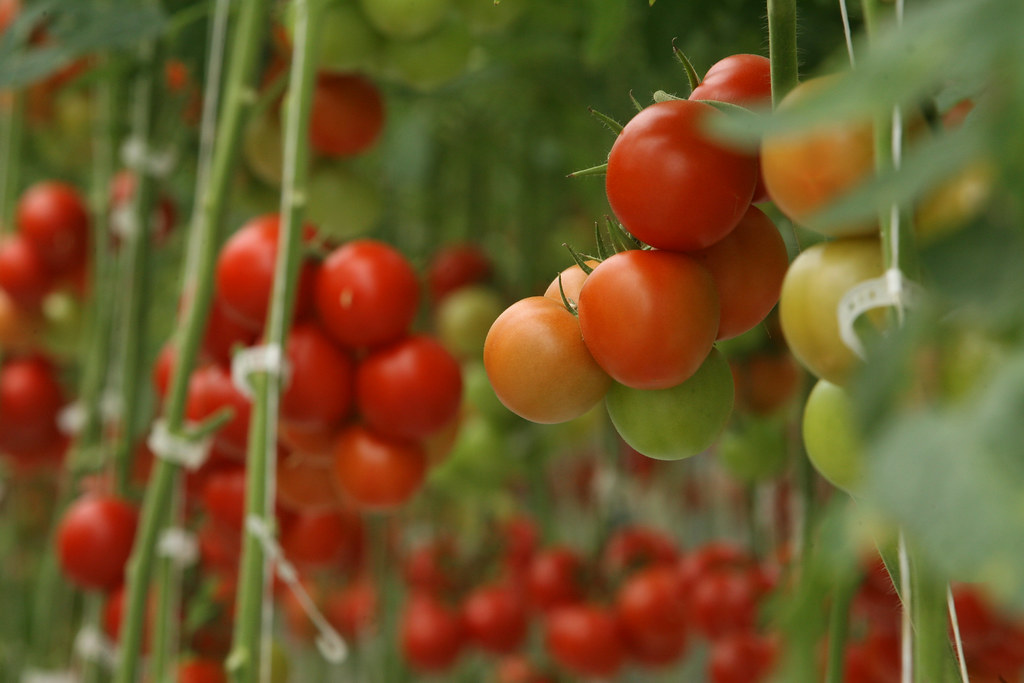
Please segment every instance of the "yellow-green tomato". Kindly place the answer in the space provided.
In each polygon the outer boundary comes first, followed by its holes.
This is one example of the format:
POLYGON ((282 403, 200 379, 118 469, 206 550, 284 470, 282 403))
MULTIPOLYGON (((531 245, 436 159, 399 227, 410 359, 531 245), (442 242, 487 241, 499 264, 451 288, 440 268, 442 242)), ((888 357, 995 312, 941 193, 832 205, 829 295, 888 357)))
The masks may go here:
POLYGON ((315 166, 312 170, 307 185, 307 219, 316 226, 321 235, 336 241, 343 241, 367 234, 377 226, 384 211, 379 185, 341 164, 329 163, 315 166))
POLYGON ((780 475, 786 469, 787 455, 785 421, 774 417, 767 418, 751 418, 724 433, 718 443, 716 452, 719 460, 726 471, 736 478, 746 482, 757 482, 780 475))
POLYGON ((818 472, 835 486, 847 491, 855 491, 863 476, 865 457, 863 439, 849 395, 845 389, 826 380, 819 380, 808 396, 804 411, 802 426, 804 445, 809 459, 818 472))
POLYGON ((389 37, 397 39, 409 39, 425 35, 435 29, 450 11, 452 6, 451 0, 360 0, 360 4, 368 20, 375 28, 389 37))
POLYGON ((479 285, 458 288, 439 301, 435 315, 435 329, 441 343, 454 355, 461 358, 481 358, 485 340, 490 327, 504 309, 502 297, 492 288, 479 285))
POLYGON ((453 18, 435 31, 415 40, 390 40, 385 44, 383 59, 387 73, 408 86, 424 91, 433 90, 448 83, 464 73, 468 68, 473 47, 475 43, 466 25, 462 22, 453 18))
POLYGON ((727 361, 717 349, 712 349, 706 360, 690 378, 678 385, 666 389, 650 390, 634 389, 614 382, 605 399, 607 411, 616 429, 625 442, 643 455, 662 460, 677 460, 695 455, 710 447, 728 422, 734 404, 734 387, 732 375, 727 361))
MULTIPOLYGON (((785 339, 797 360, 816 376, 838 384, 844 384, 860 360, 841 338, 838 311, 843 296, 855 285, 866 280, 880 277, 883 273, 882 254, 879 240, 874 237, 836 239, 816 244, 804 250, 791 264, 783 282, 779 305, 780 322, 785 339)), ((867 314, 868 318, 878 326, 884 318, 884 310, 877 309, 867 314)))
MULTIPOLYGON (((332 0, 326 3, 319 17, 320 38, 318 47, 317 64, 321 70, 332 71, 361 71, 372 70, 378 62, 383 38, 371 24, 359 3, 355 0, 332 0)), ((288 3, 286 13, 286 24, 289 34, 293 34, 294 26, 295 3, 288 3)))

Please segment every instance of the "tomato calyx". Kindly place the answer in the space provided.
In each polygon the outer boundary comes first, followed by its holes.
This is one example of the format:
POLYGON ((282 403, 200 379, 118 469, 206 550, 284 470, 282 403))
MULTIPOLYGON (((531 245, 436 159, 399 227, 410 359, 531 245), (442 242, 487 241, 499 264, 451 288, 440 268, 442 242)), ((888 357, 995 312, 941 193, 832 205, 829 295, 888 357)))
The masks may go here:
POLYGON ((574 178, 595 175, 603 175, 607 172, 608 165, 606 162, 598 165, 569 173, 566 177, 569 178, 574 178))
POLYGON ((702 83, 702 80, 692 63, 685 53, 676 45, 675 39, 672 40, 672 50, 675 57, 679 62, 683 68, 688 80, 692 92, 695 89, 702 83))
POLYGON ((603 113, 593 107, 588 107, 588 112, 598 120, 614 134, 617 135, 621 132, 624 127, 625 126, 610 116, 603 113))

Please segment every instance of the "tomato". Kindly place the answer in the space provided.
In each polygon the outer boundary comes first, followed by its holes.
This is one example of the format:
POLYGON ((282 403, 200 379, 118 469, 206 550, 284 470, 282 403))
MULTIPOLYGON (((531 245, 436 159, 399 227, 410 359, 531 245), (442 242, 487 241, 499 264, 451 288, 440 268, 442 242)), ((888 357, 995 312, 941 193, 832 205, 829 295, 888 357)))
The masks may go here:
POLYGON ((368 234, 380 223, 384 208, 384 202, 381 187, 369 178, 340 163, 328 164, 322 163, 312 168, 307 183, 306 193, 308 198, 306 218, 317 226, 319 236, 328 241, 340 242, 368 234))
POLYGON ((271 187, 280 187, 283 170, 283 133, 280 118, 272 107, 249 116, 243 134, 241 154, 249 171, 260 181, 271 187))
MULTIPOLYGON (((372 26, 359 4, 354 2, 333 2, 323 7, 318 17, 319 31, 318 51, 316 61, 321 70, 335 72, 347 72, 367 70, 375 65, 383 41, 381 35, 372 26)), ((287 5, 285 16, 289 41, 294 30, 294 3, 287 5)))
MULTIPOLYGON (((278 251, 280 220, 279 214, 267 214, 250 220, 228 239, 219 253, 216 268, 216 294, 223 306, 225 312, 242 324, 255 331, 262 331, 269 308, 278 251)), ((300 269, 296 303, 295 318, 301 317, 304 303, 310 299, 316 270, 311 262, 305 262, 300 269)))
MULTIPOLYGON (((160 244, 165 240, 175 226, 177 218, 177 208, 173 200, 167 194, 159 194, 150 224, 155 243, 160 244)), ((109 195, 109 205, 111 212, 128 208, 133 200, 136 184, 136 176, 131 170, 122 170, 116 174, 112 180, 109 195)))
POLYGON ((241 531, 244 525, 245 513, 246 470, 242 465, 221 468, 209 473, 204 479, 202 491, 202 501, 203 507, 209 517, 222 527, 241 531))
POLYGON ((63 390, 56 376, 56 369, 40 355, 8 359, 0 369, 0 450, 12 452, 23 452, 43 448, 58 440, 57 417, 65 402, 63 390))
POLYGON ((727 431, 719 441, 716 451, 716 455, 726 471, 732 476, 744 482, 756 482, 780 476, 785 471, 788 461, 788 451, 784 421, 773 419, 749 419, 743 421, 734 429, 727 431))
POLYGON ((343 567, 347 568, 353 566, 362 554, 365 538, 361 519, 349 510, 336 510, 302 512, 284 526, 281 536, 281 547, 286 557, 300 566, 309 567, 331 567, 336 571, 343 567))
POLYGON ((350 413, 353 396, 353 377, 355 373, 354 363, 347 353, 335 345, 318 324, 299 322, 294 325, 287 335, 285 349, 289 370, 281 395, 280 417, 295 424, 308 424, 329 425, 339 422, 350 413))
POLYGON ((656 565, 672 564, 676 561, 678 552, 675 541, 662 531, 638 525, 620 527, 608 539, 602 554, 602 568, 607 575, 614 577, 621 574, 656 565))
POLYGON ((54 280, 37 248, 21 234, 11 234, 0 239, 0 288, 13 303, 23 309, 34 311, 38 309, 42 301, 54 284, 54 280))
POLYGON ((167 392, 169 391, 177 355, 177 350, 175 346, 172 342, 168 341, 161 348, 153 364, 151 372, 151 382, 158 398, 162 401, 166 396, 167 392))
POLYGON ((455 585, 454 573, 459 562, 457 551, 453 539, 449 536, 442 535, 417 544, 409 550, 402 560, 402 572, 403 578, 408 587, 417 593, 430 593, 436 595, 451 591, 455 585))
POLYGON ((331 463, 317 456, 310 456, 303 453, 292 453, 277 461, 277 482, 276 491, 278 503, 284 508, 298 512, 318 512, 337 508, 340 503, 340 495, 331 475, 331 463))
MULTIPOLYGON (((813 374, 837 384, 844 384, 859 363, 859 359, 840 337, 839 329, 838 308, 844 294, 855 285, 867 279, 882 277, 883 271, 881 248, 878 238, 863 237, 840 239, 816 244, 804 250, 791 264, 783 283, 779 306, 780 323, 787 343, 794 357, 813 374)), ((867 314, 867 318, 878 325, 884 320, 884 311, 877 309, 867 314)))
POLYGON ((446 348, 459 358, 480 358, 489 329, 504 309, 502 297, 493 289, 478 284, 461 288, 448 295, 437 305, 434 316, 434 325, 439 339, 446 348))
POLYGON ((583 586, 582 582, 584 567, 583 560, 572 550, 563 546, 553 546, 538 552, 533 558, 528 569, 526 586, 531 604, 542 611, 547 611, 557 607, 583 600, 583 586))
POLYGON ((378 610, 378 599, 376 586, 369 577, 360 576, 342 588, 333 592, 327 597, 324 607, 325 616, 331 624, 343 637, 355 639, 366 636, 373 628, 378 610))
POLYGON ((554 679, 547 675, 535 665, 523 654, 512 654, 501 657, 496 664, 496 678, 495 683, 554 683, 554 679))
POLYGON ((21 235, 33 245, 48 268, 52 272, 66 272, 86 259, 89 240, 89 216, 86 203, 74 187, 60 182, 46 181, 32 185, 20 196, 16 211, 16 221, 21 235))
POLYGON ((467 70, 475 43, 465 23, 457 17, 451 17, 436 30, 413 40, 387 41, 382 58, 387 73, 406 85, 421 91, 431 91, 449 83, 467 70))
POLYGON ((646 456, 662 460, 675 460, 691 456, 706 450, 725 427, 733 408, 734 392, 732 378, 728 364, 718 350, 713 350, 694 375, 679 385, 665 389, 652 390, 634 389, 618 383, 613 384, 606 397, 606 406, 611 420, 622 439, 633 448, 646 456))
MULTIPOLYGON (((561 271, 552 281, 545 290, 544 296, 552 299, 562 304, 562 293, 573 305, 578 304, 580 291, 588 275, 577 263, 561 271)), ((591 268, 596 267, 600 261, 588 260, 584 262, 591 268)))
POLYGON ((817 471, 834 485, 847 491, 855 490, 862 478, 865 465, 865 446, 850 397, 842 387, 825 380, 819 380, 808 396, 802 420, 802 434, 807 455, 817 471))
POLYGON ((768 679, 772 672, 777 655, 777 644, 773 639, 750 632, 740 632, 725 638, 715 641, 712 645, 709 662, 709 683, 757 683, 768 679))
POLYGON ((736 399, 737 409, 757 416, 767 416, 777 413, 792 403, 800 391, 804 378, 803 370, 790 353, 768 351, 755 353, 741 359, 730 362, 736 388, 736 399))
MULTIPOLYGON (((816 219, 815 214, 868 178, 874 172, 874 137, 871 122, 852 122, 845 121, 825 124, 794 132, 767 136, 762 140, 761 152, 762 173, 770 198, 782 212, 795 222, 828 236, 844 236, 869 233, 877 230, 877 222, 860 220, 837 225, 827 225, 816 219)), ((834 82, 834 75, 811 79, 799 84, 779 102, 778 111, 784 111, 800 107, 801 103, 814 93, 834 82)))
POLYGON ((0 34, 2 34, 14 20, 21 11, 21 0, 0 0, 0 34))
POLYGON ((687 622, 686 602, 683 594, 679 591, 674 566, 665 564, 652 566, 639 570, 628 577, 619 589, 615 604, 616 615, 627 642, 659 644, 663 640, 683 640, 688 629, 687 622))
POLYGON ((915 208, 913 227, 918 244, 926 245, 965 226, 990 204, 995 186, 995 170, 990 161, 976 160, 958 169, 927 192, 915 208))
POLYGON ((627 123, 613 145, 608 158, 606 193, 612 210, 628 231, 640 240, 654 247, 682 251, 705 248, 721 239, 735 227, 749 206, 757 179, 757 158, 726 147, 710 138, 703 130, 708 118, 719 115, 713 107, 698 101, 672 100, 648 106, 627 123))
MULTIPOLYGON (((22 308, 17 305, 0 283, 0 349, 6 352, 24 353, 38 347, 40 338, 43 332, 44 321, 36 310, 22 308)), ((0 269, 3 269, 2 254, 2 247, 0 247, 0 269)), ((4 276, 0 275, 1 284, 4 276)))
POLYGON ((361 425, 352 425, 342 432, 335 446, 334 477, 341 490, 360 508, 370 510, 391 509, 403 504, 418 492, 425 478, 427 465, 426 455, 422 447, 414 442, 402 441, 379 435, 361 425))
POLYGON ((720 569, 700 576, 687 596, 688 612, 694 628, 708 639, 713 641, 735 632, 752 629, 756 622, 758 605, 762 590, 755 574, 742 569, 720 569))
POLYGON ((487 282, 492 277, 493 265, 489 256, 480 246, 470 243, 456 243, 443 246, 434 253, 427 267, 426 278, 431 299, 435 304, 441 301, 448 295, 462 288, 487 282))
POLYGON ((398 340, 406 334, 415 317, 419 302, 419 282, 413 267, 401 253, 387 244, 375 240, 363 239, 349 242, 330 253, 321 265, 316 284, 316 307, 321 320, 329 333, 344 346, 354 348, 381 346, 398 340))
POLYGON ((407 39, 425 35, 438 26, 451 9, 451 0, 360 0, 359 4, 374 28, 389 37, 400 39, 407 39))
POLYGON ((724 238, 708 248, 691 253, 692 257, 708 269, 714 280, 720 303, 720 320, 717 339, 729 339, 744 333, 762 322, 777 303, 789 260, 785 242, 776 227, 766 215, 755 207, 750 207, 737 226, 724 238))
POLYGON ((309 124, 310 146, 317 153, 330 157, 351 156, 366 152, 376 143, 383 129, 385 116, 385 106, 380 91, 374 83, 361 75, 353 73, 340 74, 320 73, 317 78, 309 124))
POLYGON ((101 495, 91 495, 77 499, 65 511, 56 531, 56 541, 58 557, 62 571, 67 578, 80 588, 109 591, 121 584, 125 565, 132 550, 138 517, 136 509, 122 499, 101 495))
POLYGON ((180 663, 177 668, 177 683, 227 683, 228 679, 223 663, 215 660, 194 658, 180 663))
POLYGON ((441 344, 426 335, 414 335, 373 351, 360 362, 356 371, 356 400, 359 412, 365 423, 380 434, 405 439, 419 439, 437 431, 451 421, 458 412, 462 396, 462 378, 459 364, 441 344))
POLYGON ((463 618, 469 638, 488 653, 505 654, 518 650, 526 638, 528 625, 526 606, 517 591, 506 585, 492 584, 478 587, 466 596, 462 608, 463 618))
POLYGON ((212 416, 222 409, 229 408, 233 411, 233 416, 216 433, 214 443, 226 452, 240 457, 244 455, 248 438, 250 417, 252 406, 250 399, 240 392, 234 384, 229 371, 218 365, 211 364, 196 368, 190 376, 186 399, 185 414, 186 419, 193 422, 199 422, 212 416))
POLYGON ((624 663, 625 651, 616 620, 609 610, 587 603, 560 607, 550 612, 544 620, 545 645, 552 659, 572 674, 581 677, 613 677, 624 663))
POLYGON ((446 607, 433 595, 425 593, 414 593, 405 606, 400 618, 399 635, 403 656, 414 670, 424 673, 446 671, 453 666, 461 653, 465 642, 465 629, 459 613, 446 607))
POLYGON ((201 350, 212 361, 229 368, 234 353, 238 348, 250 346, 256 343, 258 336, 252 325, 227 312, 224 305, 219 298, 214 297, 211 302, 203 338, 201 344, 201 350))
POLYGON ((586 345, 596 362, 617 382, 636 389, 663 389, 678 385, 696 372, 708 355, 719 329, 719 300, 714 281, 709 271, 689 256, 666 251, 630 250, 613 255, 598 265, 588 277, 580 291, 578 305, 579 325, 586 345))
POLYGON ((317 423, 308 424, 304 423, 293 423, 286 420, 278 420, 278 436, 282 444, 292 451, 315 460, 328 462, 333 460, 333 451, 337 436, 341 429, 340 425, 317 423))
POLYGON ((548 298, 535 296, 520 300, 505 310, 491 326, 484 345, 484 364, 495 394, 508 409, 525 419, 544 424, 565 422, 583 415, 596 405, 606 393, 611 380, 593 358, 584 342, 577 320, 564 306, 548 298))

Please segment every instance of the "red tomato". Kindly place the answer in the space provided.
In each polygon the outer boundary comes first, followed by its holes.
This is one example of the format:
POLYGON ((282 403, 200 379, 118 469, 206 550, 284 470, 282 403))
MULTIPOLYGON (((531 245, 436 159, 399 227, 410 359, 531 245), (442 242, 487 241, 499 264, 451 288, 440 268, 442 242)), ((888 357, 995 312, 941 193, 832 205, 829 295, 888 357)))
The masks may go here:
POLYGON ((451 590, 454 586, 453 576, 458 564, 457 550, 451 537, 443 536, 415 545, 402 560, 402 571, 405 582, 409 588, 417 592, 440 594, 451 590))
POLYGON ((299 322, 291 329, 286 340, 285 351, 289 366, 288 380, 282 391, 280 409, 280 417, 295 424, 329 425, 339 422, 349 414, 352 405, 354 364, 346 352, 337 346, 317 324, 299 322))
POLYGON ((258 334, 252 325, 229 313, 222 301, 215 296, 210 305, 210 309, 203 338, 201 344, 201 349, 209 359, 225 367, 229 367, 234 352, 240 347, 250 346, 257 341, 258 334))
POLYGON ((331 475, 332 466, 330 461, 317 456, 312 456, 297 452, 278 459, 276 488, 277 500, 282 507, 297 512, 321 512, 337 509, 341 501, 340 495, 331 475))
POLYGON ((526 586, 531 604, 542 611, 546 611, 583 600, 583 579, 584 562, 573 550, 563 546, 554 546, 538 552, 533 558, 529 567, 526 586))
POLYGON ((151 373, 151 379, 153 386, 158 398, 162 399, 166 397, 167 393, 170 389, 174 367, 176 363, 177 351, 175 345, 171 342, 167 342, 160 350, 154 362, 151 373))
POLYGON ((178 665, 177 670, 177 683, 227 683, 228 679, 223 664, 217 660, 193 658, 178 665))
POLYGON ((61 568, 68 579, 80 588, 110 591, 122 583, 125 565, 131 552, 137 524, 137 509, 116 497, 93 495, 80 498, 70 505, 64 513, 56 531, 57 552, 61 568))
POLYGON ((462 400, 462 378, 459 362, 439 343, 426 335, 414 335, 372 352, 359 363, 356 372, 356 398, 359 414, 367 424, 380 434, 407 439, 421 439, 437 431, 456 417, 462 400))
POLYGON ((326 462, 332 462, 334 446, 341 427, 336 425, 312 424, 297 424, 284 420, 280 420, 278 426, 278 434, 280 442, 290 450, 305 457, 326 462))
MULTIPOLYGON (((225 312, 234 317, 240 323, 255 331, 262 330, 268 312, 278 251, 280 220, 279 214, 267 214, 250 220, 229 238, 219 253, 216 268, 216 294, 224 306, 225 312)), ((296 303, 295 317, 300 318, 303 313, 303 305, 309 300, 316 270, 311 262, 305 262, 300 270, 296 303)))
POLYGON ((350 511, 331 510, 329 511, 300 513, 285 526, 281 535, 281 546, 286 557, 297 564, 310 567, 321 567, 330 566, 336 569, 352 566, 361 553, 364 541, 364 533, 361 519, 350 511))
POLYGON ((596 267, 586 280, 580 292, 578 305, 579 323, 584 342, 598 364, 617 382, 635 389, 663 389, 678 385, 694 374, 708 356, 719 329, 719 300, 714 281, 709 271, 689 256, 668 251, 631 250, 612 255, 596 267))
POLYGON ((0 287, 15 305, 23 309, 33 311, 38 309, 43 299, 53 287, 54 281, 39 251, 27 238, 19 234, 4 236, 0 244, 0 287))
POLYGON ((602 568, 610 577, 655 565, 672 565, 677 561, 678 553, 675 541, 662 531, 638 525, 620 527, 611 535, 606 543, 602 556, 602 568))
POLYGON ((66 272, 86 258, 89 239, 89 216, 86 204, 75 188, 66 184, 52 181, 37 183, 29 188, 21 195, 17 207, 16 221, 20 232, 35 248, 51 272, 66 272))
POLYGON ((452 667, 461 653, 465 640, 465 629, 459 613, 446 607, 435 597, 426 593, 416 593, 411 596, 402 613, 399 628, 401 646, 403 655, 413 669, 424 673, 445 671, 452 667))
POLYGON ((709 639, 714 640, 735 632, 752 629, 756 621, 761 588, 756 576, 749 572, 733 570, 724 570, 710 573, 700 577, 687 597, 689 605, 689 612, 694 628, 709 639))
POLYGON ((546 616, 544 626, 546 647, 551 657, 561 666, 576 676, 601 678, 615 676, 625 660, 625 651, 615 618, 608 610, 591 604, 581 603, 557 608, 546 616))
POLYGON ((371 579, 362 575, 342 588, 331 593, 326 599, 324 608, 325 616, 331 624, 343 637, 355 639, 367 635, 374 625, 378 609, 378 600, 376 587, 371 579))
POLYGON ((186 400, 185 415, 186 419, 195 422, 199 422, 214 415, 223 408, 233 409, 233 417, 216 433, 214 443, 226 452, 239 456, 244 455, 248 438, 250 416, 252 405, 250 400, 238 390, 233 383, 230 373, 219 365, 207 365, 195 369, 190 377, 186 400))
POLYGON ((674 568, 668 565, 659 565, 640 570, 628 577, 619 590, 616 600, 616 614, 627 640, 638 643, 658 643, 665 640, 675 640, 685 635, 687 628, 686 602, 679 588, 674 568))
POLYGON ((0 0, 0 33, 1 35, 14 20, 20 12, 21 8, 21 0, 0 0))
POLYGON ((641 241, 658 248, 686 251, 708 247, 728 234, 740 220, 750 203, 757 180, 757 160, 712 140, 703 130, 708 118, 719 114, 712 106, 697 101, 675 100, 650 105, 627 123, 613 145, 608 158, 606 193, 612 210, 628 231, 641 241))
POLYGON ((318 76, 313 98, 310 125, 310 143, 315 152, 328 156, 350 156, 364 152, 374 145, 382 132, 385 116, 385 106, 379 90, 372 82, 357 74, 340 74, 322 73, 318 76))
POLYGON ((789 262, 786 246, 780 233, 768 217, 756 207, 750 207, 735 229, 724 238, 710 247, 689 254, 707 268, 713 277, 720 302, 720 321, 717 339, 721 340, 736 337, 761 323, 777 303, 789 262))
POLYGON ((402 441, 379 435, 361 425, 352 425, 344 430, 339 437, 335 447, 334 476, 341 490, 360 508, 371 510, 391 509, 403 504, 418 492, 425 478, 427 465, 426 454, 421 446, 413 442, 402 441))
POLYGON ((484 348, 484 366, 495 394, 509 410, 530 421, 546 424, 565 422, 581 416, 595 406, 605 395, 611 380, 594 359, 584 343, 577 320, 563 305, 545 297, 535 296, 518 301, 503 312, 489 329, 484 348))
POLYGON ((485 651, 496 654, 506 654, 517 650, 524 641, 527 634, 528 622, 525 604, 518 592, 506 585, 494 584, 479 587, 472 591, 465 599, 462 610, 465 624, 470 638, 485 651))
POLYGON ((712 644, 709 665, 710 683, 756 683, 766 680, 773 670, 778 646, 771 638, 744 631, 716 641, 712 644))
POLYGON ((426 278, 431 299, 435 304, 452 292, 460 288, 487 281, 492 273, 492 265, 490 257, 478 246, 469 243, 446 245, 437 251, 431 259, 427 268, 426 278))
POLYGON ((419 301, 419 285, 416 273, 406 258, 393 247, 375 240, 362 239, 352 241, 333 251, 322 263, 316 283, 316 307, 324 326, 338 342, 349 348, 375 347, 396 341, 406 334, 416 314, 419 301))
POLYGON ((217 469, 205 476, 202 491, 202 503, 206 512, 218 525, 240 532, 244 526, 245 512, 246 474, 245 467, 239 465, 217 469))
POLYGON ((22 452, 45 447, 58 439, 57 416, 65 402, 62 388, 57 379, 55 368, 40 355, 9 359, 0 369, 0 450, 22 452))

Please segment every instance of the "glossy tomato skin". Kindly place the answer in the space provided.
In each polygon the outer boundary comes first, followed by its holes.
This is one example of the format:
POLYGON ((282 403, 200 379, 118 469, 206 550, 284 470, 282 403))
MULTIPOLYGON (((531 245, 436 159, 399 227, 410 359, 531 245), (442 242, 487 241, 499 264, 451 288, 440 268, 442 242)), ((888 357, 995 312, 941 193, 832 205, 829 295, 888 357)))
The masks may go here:
POLYGON ((406 334, 416 314, 419 302, 419 285, 417 276, 412 266, 400 252, 385 243, 368 239, 350 241, 329 254, 320 267, 316 283, 316 308, 324 327, 341 345, 354 349, 381 346, 398 340, 406 334))
POLYGON ((709 68, 700 84, 691 93, 688 99, 721 101, 749 108, 771 106, 771 89, 770 60, 763 56, 751 54, 734 54, 721 59, 709 68))
POLYGON ((586 677, 612 677, 618 672, 625 660, 625 650, 615 618, 609 610, 590 603, 580 603, 557 608, 548 614, 544 621, 545 644, 550 656, 565 669, 575 675, 586 677))
POLYGON ((65 272, 85 260, 89 239, 89 216, 85 202, 75 188, 64 183, 45 180, 30 187, 20 197, 16 211, 16 220, 20 233, 35 247, 43 261, 51 272, 65 272))
POLYGON ((866 465, 866 448, 852 399, 844 388, 825 380, 819 380, 812 389, 807 398, 802 419, 802 435, 808 458, 819 474, 837 487, 847 491, 855 491, 862 481, 866 465))
POLYGON ((285 352, 289 367, 288 380, 282 390, 280 412, 282 418, 296 424, 319 425, 331 425, 340 421, 350 414, 353 401, 353 378, 355 374, 355 365, 348 353, 336 345, 317 323, 309 322, 297 322, 288 333, 285 345, 285 352))
MULTIPOLYGON (((873 237, 839 239, 816 244, 804 250, 792 262, 783 281, 779 305, 779 318, 784 336, 794 357, 813 374, 836 384, 844 384, 861 361, 841 338, 837 308, 848 290, 862 281, 883 276, 883 267, 880 241, 873 237)), ((884 318, 884 311, 877 309, 865 315, 877 324, 884 318)))
POLYGON ((462 376, 458 361, 438 342, 426 335, 414 335, 372 352, 359 363, 356 373, 356 396, 359 413, 368 425, 380 433, 398 438, 419 439, 436 432, 456 417, 462 400, 462 376))
POLYGON ((362 425, 352 425, 344 430, 339 437, 335 447, 334 473, 335 479, 341 490, 358 508, 371 510, 392 509, 408 501, 420 488, 426 475, 427 461, 425 452, 419 444, 390 438, 379 435, 362 425))
POLYGON ((406 605, 399 624, 401 646, 404 657, 414 669, 420 672, 442 672, 453 666, 461 653, 465 642, 465 628, 459 613, 443 605, 436 596, 426 593, 414 593, 406 605))
POLYGON ((611 208, 628 231, 642 241, 657 248, 684 251, 704 248, 718 241, 734 228, 750 204, 757 179, 757 157, 728 149, 710 139, 703 131, 708 119, 718 113, 708 104, 688 100, 673 100, 648 106, 627 123, 613 145, 608 158, 606 192, 611 208))
POLYGON ((721 240, 708 248, 690 253, 692 257, 708 269, 714 280, 720 303, 720 321, 717 339, 721 340, 733 338, 751 329, 763 321, 777 303, 789 261, 785 243, 777 228, 763 212, 752 205, 734 230, 721 240))
POLYGON ((595 361, 584 342, 576 317, 560 303, 545 297, 535 296, 520 300, 505 310, 492 325, 484 345, 484 365, 496 396, 509 410, 530 421, 545 424, 564 422, 583 415, 602 399, 611 381, 607 374, 595 361))
MULTIPOLYGON (((877 230, 877 222, 873 220, 852 222, 836 225, 826 225, 815 219, 814 214, 865 180, 874 170, 874 137, 870 122, 838 122, 790 133, 767 136, 761 143, 761 160, 763 176, 770 198, 783 213, 801 225, 833 237, 866 234, 877 230)), ((809 80, 797 85, 779 104, 779 111, 797 107, 810 95, 832 82, 834 77, 827 76, 809 80)))
POLYGON ((122 583, 125 565, 131 552, 137 523, 137 510, 124 501, 110 496, 93 495, 78 499, 65 512, 57 529, 56 538, 58 556, 63 573, 80 588, 110 591, 122 583))
POLYGON ((630 575, 619 589, 615 604, 616 614, 628 641, 656 643, 660 640, 683 639, 688 629, 687 621, 686 602, 680 590, 674 567, 666 564, 645 568, 630 575))
POLYGON ((20 234, 12 234, 4 237, 0 244, 0 287, 14 304, 20 308, 31 311, 37 311, 43 299, 54 285, 54 279, 37 248, 28 240, 20 234))
POLYGON ((597 363, 617 382, 636 389, 662 389, 678 385, 695 373, 708 355, 719 329, 719 299, 713 278, 708 270, 687 255, 661 250, 629 250, 614 255, 603 261, 587 278, 580 292, 578 306, 579 325, 586 345, 597 363))
POLYGON ((322 73, 318 76, 313 97, 310 125, 310 144, 317 153, 332 157, 357 155, 366 151, 375 144, 383 128, 385 116, 385 106, 379 90, 373 82, 358 74, 350 73, 342 74, 322 73))

